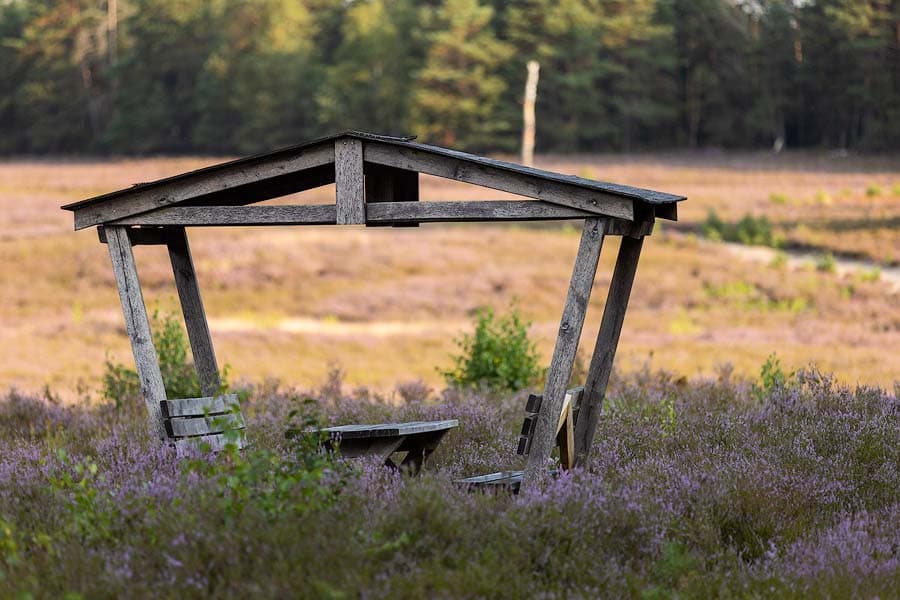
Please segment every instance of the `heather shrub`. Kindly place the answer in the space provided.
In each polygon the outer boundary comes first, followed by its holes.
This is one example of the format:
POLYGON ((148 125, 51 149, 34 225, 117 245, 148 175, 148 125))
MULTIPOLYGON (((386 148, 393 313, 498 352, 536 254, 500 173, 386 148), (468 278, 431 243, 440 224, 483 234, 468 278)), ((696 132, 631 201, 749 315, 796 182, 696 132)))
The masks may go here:
MULTIPOLYGON (((151 316, 151 328, 154 332, 153 341, 156 349, 163 381, 169 398, 193 398, 203 396, 193 363, 188 359, 190 349, 186 334, 175 313, 161 316, 157 309, 151 316)), ((115 402, 117 407, 121 407, 126 401, 140 398, 140 383, 137 372, 121 363, 115 363, 107 358, 102 378, 103 384, 102 394, 105 399, 115 402)), ((222 392, 228 391, 227 367, 222 370, 222 392)))
POLYGON ((518 391, 536 383, 542 374, 535 345, 528 339, 528 323, 523 320, 517 309, 513 305, 508 314, 497 316, 491 308, 481 309, 476 314, 475 330, 473 334, 465 334, 457 340, 459 354, 453 357, 454 368, 441 372, 450 387, 483 387, 496 392, 518 391))
POLYGON ((900 486, 900 405, 895 393, 872 387, 845 387, 811 367, 787 374, 773 355, 753 380, 737 378, 726 368, 710 379, 689 379, 647 369, 613 378, 588 464, 519 495, 470 493, 453 485, 454 478, 523 466, 513 449, 521 420, 522 395, 494 398, 477 389, 431 390, 421 384, 405 384, 392 395, 345 389, 338 373, 318 390, 295 390, 269 384, 251 390, 244 404, 249 446, 213 455, 198 452, 179 457, 150 438, 142 411, 115 411, 111 405, 62 407, 42 398, 10 393, 0 398, 0 597, 251 597, 529 597, 744 598, 893 597, 900 582, 898 490, 900 486), (394 420, 458 418, 461 426, 446 437, 419 478, 409 478, 371 459, 343 462, 317 452, 315 437, 285 440, 284 429, 367 418, 394 420))

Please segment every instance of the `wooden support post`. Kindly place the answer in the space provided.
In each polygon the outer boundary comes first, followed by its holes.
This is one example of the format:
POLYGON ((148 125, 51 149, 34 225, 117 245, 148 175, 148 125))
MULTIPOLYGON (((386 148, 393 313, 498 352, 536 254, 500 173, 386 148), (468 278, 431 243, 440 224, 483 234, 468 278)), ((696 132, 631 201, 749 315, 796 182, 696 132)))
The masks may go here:
POLYGON ((557 426, 577 349, 590 296, 605 231, 603 219, 590 218, 585 220, 579 248, 572 274, 565 306, 549 370, 534 435, 531 443, 523 482, 525 486, 533 485, 546 475, 546 467, 557 432, 557 426))
POLYGON ((148 412, 151 427, 160 439, 166 439, 166 434, 161 409, 161 402, 166 400, 166 393, 151 333, 150 326, 142 294, 132 248, 126 227, 118 226, 110 226, 106 228, 108 248, 110 255, 125 319, 126 329, 130 339, 142 393, 148 412))
POLYGON ((335 167, 336 201, 337 210, 336 219, 337 224, 365 224, 366 220, 364 193, 364 173, 362 140, 354 138, 341 138, 335 141, 335 167))
POLYGON ((595 432, 611 371, 643 243, 643 238, 622 237, 621 244, 596 344, 590 365, 579 415, 576 421, 575 442, 575 465, 585 464, 595 432))
POLYGON ((215 396, 221 392, 221 384, 215 355, 196 274, 185 229, 183 227, 172 230, 167 246, 190 343, 194 362, 202 391, 205 396, 215 396))

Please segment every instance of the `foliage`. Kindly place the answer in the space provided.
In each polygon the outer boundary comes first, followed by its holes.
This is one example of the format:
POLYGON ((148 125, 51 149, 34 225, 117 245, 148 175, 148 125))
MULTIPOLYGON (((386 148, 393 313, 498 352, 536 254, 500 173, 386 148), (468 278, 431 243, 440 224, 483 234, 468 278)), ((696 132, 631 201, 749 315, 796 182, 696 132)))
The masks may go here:
POLYGON ((252 152, 351 127, 387 132, 417 133, 427 140, 477 149, 510 151, 518 148, 526 62, 535 58, 542 64, 537 107, 538 151, 588 151, 668 146, 831 147, 891 150, 900 144, 900 103, 895 4, 881 0, 796 2, 784 0, 521 0, 357 0, 117 0, 118 14, 110 16, 107 3, 86 0, 0 1, 0 78, 6 84, 0 103, 0 153, 118 152, 252 152))
MULTIPOLYGON (((315 410, 315 400, 308 398, 301 403, 294 397, 288 401, 296 407, 289 411, 285 425, 288 430, 310 433, 294 436, 283 452, 253 446, 240 450, 235 439, 230 440, 214 460, 201 456, 184 462, 183 470, 186 475, 201 475, 211 481, 221 492, 217 497, 222 509, 229 519, 237 519, 248 509, 258 510, 270 521, 285 515, 301 516, 311 511, 321 509, 333 502, 339 489, 344 467, 322 450, 320 444, 327 435, 312 431, 323 425, 315 410)), ((234 439, 239 432, 232 430, 228 432, 234 439)))
MULTIPOLYGON (((156 333, 153 338, 165 387, 169 398, 193 398, 202 396, 198 378, 192 362, 188 360, 189 346, 186 335, 176 315, 171 313, 161 317, 156 309, 151 318, 151 327, 156 333)), ((115 402, 117 407, 127 400, 140 397, 140 382, 136 371, 120 363, 114 363, 107 358, 103 378, 103 397, 115 402)), ((220 394, 228 390, 227 368, 221 373, 222 387, 220 394)))
POLYGON ((712 209, 702 225, 702 229, 704 236, 717 241, 737 242, 748 245, 758 245, 776 247, 780 246, 780 240, 773 232, 772 224, 765 215, 758 217, 748 214, 735 223, 724 222, 712 209))
POLYGON ((485 387, 494 391, 517 391, 535 384, 541 376, 536 347, 528 338, 529 323, 525 322, 514 305, 506 315, 496 316, 491 308, 481 309, 476 314, 475 330, 473 334, 465 334, 456 341, 461 353, 453 357, 454 368, 441 372, 449 385, 457 387, 485 387))
POLYGON ((784 389, 793 374, 785 374, 783 370, 779 359, 775 353, 772 353, 761 367, 759 384, 754 383, 752 389, 754 395, 761 401, 768 397, 772 396, 777 390, 784 389))
POLYGON ((297 404, 298 391, 258 390, 245 405, 250 445, 238 453, 176 455, 146 433, 144 417, 94 405, 62 407, 36 397, 0 397, 0 597, 226 597, 308 595, 312 597, 424 597, 584 597, 707 598, 711 591, 728 598, 894 597, 900 575, 897 490, 900 485, 900 417, 895 394, 877 388, 840 386, 813 368, 788 376, 772 356, 757 383, 723 373, 716 379, 689 379, 646 370, 613 379, 590 459, 584 467, 517 496, 470 493, 453 485, 454 478, 518 467, 514 446, 521 419, 521 398, 489 403, 481 392, 449 391, 437 398, 410 392, 403 403, 343 396, 319 402, 322 419, 343 421, 459 418, 460 428, 446 436, 421 477, 407 478, 375 461, 355 460, 341 466, 312 451, 314 439, 296 447, 283 437, 285 423, 313 424, 312 403, 297 404), (24 431, 15 415, 27 414, 42 427, 24 431))

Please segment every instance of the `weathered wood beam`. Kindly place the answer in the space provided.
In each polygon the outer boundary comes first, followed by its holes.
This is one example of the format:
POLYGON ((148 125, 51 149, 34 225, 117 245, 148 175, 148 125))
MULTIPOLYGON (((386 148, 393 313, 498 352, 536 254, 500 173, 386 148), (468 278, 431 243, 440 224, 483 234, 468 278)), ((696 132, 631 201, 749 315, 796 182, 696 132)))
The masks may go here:
POLYGON ((186 201, 180 205, 199 206, 246 205, 301 192, 334 183, 335 179, 334 165, 330 163, 299 172, 287 174, 208 194, 186 201))
POLYGON ((505 170, 453 157, 433 154, 416 148, 405 147, 367 140, 364 147, 364 157, 366 161, 470 183, 587 211, 599 215, 634 220, 634 204, 636 200, 600 191, 579 188, 559 182, 549 181, 539 176, 505 170))
POLYGON ((365 224, 365 203, 363 149, 362 141, 355 138, 341 138, 336 140, 334 145, 335 161, 336 207, 337 205, 336 221, 338 225, 359 224, 365 224))
POLYGON ((168 251, 178 294, 191 347, 195 367, 202 392, 207 396, 213 396, 221 392, 221 383, 214 350, 187 236, 183 227, 172 232, 168 247, 168 251))
POLYGON ((546 474, 548 461, 556 436, 558 422, 577 350, 604 237, 604 223, 600 218, 585 219, 581 240, 571 278, 560 327, 547 377, 537 422, 529 451, 523 485, 536 485, 546 474))
POLYGON ((166 432, 161 411, 161 402, 166 400, 166 393, 151 332, 137 271, 132 248, 126 227, 111 226, 106 228, 108 246, 124 315, 127 332, 130 340, 141 389, 148 413, 151 428, 160 439, 166 439, 166 432))
POLYGON ((119 224, 150 226, 241 226, 274 225, 334 225, 336 221, 336 205, 331 205, 231 206, 200 206, 194 207, 184 206, 170 207, 126 218, 115 223, 119 224))
MULTIPOLYGON (((336 223, 336 204, 324 205, 234 206, 179 206, 160 209, 112 222, 117 225, 142 226, 131 233, 137 238, 144 238, 136 243, 164 243, 166 227, 195 226, 234 226, 295 225, 332 225, 336 223)), ((366 223, 382 225, 403 224, 413 222, 484 222, 564 220, 598 218, 589 212, 538 201, 448 201, 444 202, 387 202, 366 205, 366 223)), ((608 223, 607 235, 648 235, 652 229, 653 222, 632 222, 608 218, 600 218, 608 223)))
POLYGON ((328 164, 334 162, 334 144, 324 143, 275 158, 269 157, 263 158, 257 163, 238 162, 233 165, 226 165, 207 172, 200 171, 189 177, 177 177, 162 183, 145 186, 137 186, 132 190, 116 195, 116 202, 105 201, 101 198, 95 203, 76 209, 74 216, 76 230, 105 223, 151 210, 264 180, 328 164))
POLYGON ((583 394, 581 409, 576 422, 575 441, 575 464, 584 464, 588 456, 595 433, 613 364, 615 355, 635 276, 643 242, 642 238, 623 237, 619 251, 602 319, 583 394))

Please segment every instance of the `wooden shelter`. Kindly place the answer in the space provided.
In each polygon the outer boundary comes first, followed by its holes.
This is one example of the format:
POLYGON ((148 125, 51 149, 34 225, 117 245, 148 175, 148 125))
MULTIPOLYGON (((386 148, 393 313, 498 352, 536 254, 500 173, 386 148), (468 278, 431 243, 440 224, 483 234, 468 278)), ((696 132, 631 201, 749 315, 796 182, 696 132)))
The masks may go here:
POLYGON ((583 230, 554 350, 531 441, 525 483, 542 473, 553 445, 604 237, 610 235, 623 236, 574 431, 576 462, 584 460, 592 440, 611 369, 644 237, 651 234, 655 218, 676 219, 677 203, 685 197, 545 171, 400 138, 350 131, 345 133, 147 183, 62 207, 73 212, 76 230, 98 226, 100 240, 108 245, 143 395, 153 427, 162 439, 167 436, 161 407, 167 401, 131 247, 141 244, 167 245, 200 384, 205 395, 214 396, 220 388, 218 369, 186 233, 186 227, 289 225, 417 226, 422 223, 454 222, 533 221, 582 219, 583 230), (419 202, 419 172, 512 193, 527 198, 519 201, 469 201, 419 202), (266 200, 330 184, 335 183, 336 203, 321 205, 253 205, 266 200))

